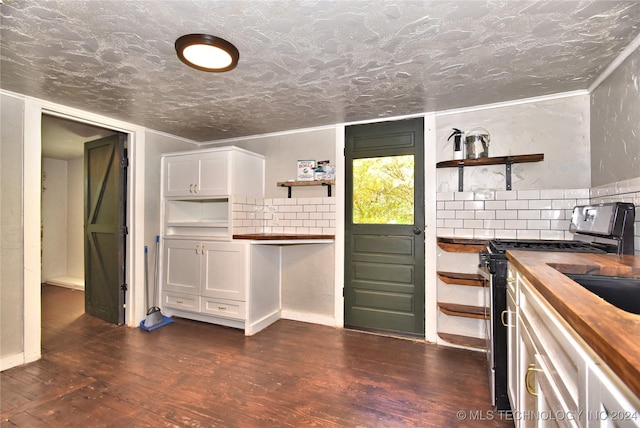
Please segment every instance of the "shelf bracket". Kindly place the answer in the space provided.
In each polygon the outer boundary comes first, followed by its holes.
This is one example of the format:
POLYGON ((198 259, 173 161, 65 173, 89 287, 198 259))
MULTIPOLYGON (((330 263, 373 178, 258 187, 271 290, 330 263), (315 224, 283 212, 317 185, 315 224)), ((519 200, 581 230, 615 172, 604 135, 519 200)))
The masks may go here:
POLYGON ((463 164, 462 162, 458 164, 458 191, 461 192, 463 191, 464 186, 463 182, 463 178, 464 174, 463 175, 464 167, 464 162, 463 164))
POLYGON ((327 186, 328 190, 327 188, 328 197, 329 197, 333 196, 331 194, 332 191, 331 186, 332 188, 331 184, 326 183, 322 183, 322 186, 327 186))
POLYGON ((505 163, 505 170, 506 186, 506 190, 512 190, 512 169, 513 159, 509 158, 508 158, 505 163))

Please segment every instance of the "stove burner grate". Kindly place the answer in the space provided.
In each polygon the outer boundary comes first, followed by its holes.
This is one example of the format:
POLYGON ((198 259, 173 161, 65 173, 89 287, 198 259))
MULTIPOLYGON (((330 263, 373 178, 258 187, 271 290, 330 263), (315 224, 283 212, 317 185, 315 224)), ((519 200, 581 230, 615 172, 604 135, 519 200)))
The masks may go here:
POLYGON ((577 241, 545 240, 507 240, 495 239, 490 241, 490 248, 492 253, 503 253, 508 250, 541 251, 596 253, 607 253, 604 250, 596 247, 591 244, 577 241))

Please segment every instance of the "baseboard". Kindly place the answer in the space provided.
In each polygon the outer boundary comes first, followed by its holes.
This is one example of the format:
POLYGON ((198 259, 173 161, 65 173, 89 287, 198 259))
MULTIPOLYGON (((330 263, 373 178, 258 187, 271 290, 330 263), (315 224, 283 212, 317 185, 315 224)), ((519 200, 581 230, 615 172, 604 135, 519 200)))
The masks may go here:
POLYGON ((272 324, 281 318, 280 310, 277 310, 269 314, 261 319, 254 322, 246 325, 245 330, 245 334, 248 336, 255 334, 272 324))
POLYGON ((336 321, 334 317, 311 313, 304 312, 300 312, 282 309, 281 312, 281 318, 291 320, 324 325, 334 327, 336 326, 336 321))
POLYGON ((84 290, 85 286, 84 285, 84 280, 79 278, 69 277, 63 276, 65 277, 58 277, 50 278, 45 281, 46 284, 68 288, 78 290, 84 290))
POLYGON ((16 354, 6 357, 2 357, 0 360, 0 371, 2 371, 24 364, 24 353, 20 353, 16 354))

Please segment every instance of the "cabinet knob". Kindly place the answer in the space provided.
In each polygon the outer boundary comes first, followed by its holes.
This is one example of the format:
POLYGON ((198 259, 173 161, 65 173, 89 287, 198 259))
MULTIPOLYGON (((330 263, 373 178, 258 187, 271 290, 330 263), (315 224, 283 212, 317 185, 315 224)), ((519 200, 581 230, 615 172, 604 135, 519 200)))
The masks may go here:
POLYGON ((516 281, 516 279, 512 277, 508 277, 506 280, 506 282, 510 284, 514 284, 516 281))
POLYGON ((221 310, 225 310, 228 308, 225 306, 218 306, 218 309, 221 310))
POLYGON ((183 300, 179 299, 175 301, 177 302, 175 303, 182 304, 185 302, 183 300))

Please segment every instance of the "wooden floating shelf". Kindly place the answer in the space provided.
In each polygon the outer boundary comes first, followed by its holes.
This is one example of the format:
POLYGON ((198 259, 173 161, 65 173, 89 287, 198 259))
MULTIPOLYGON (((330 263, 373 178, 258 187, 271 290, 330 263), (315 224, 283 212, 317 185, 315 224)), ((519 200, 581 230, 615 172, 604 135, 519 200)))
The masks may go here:
POLYGON ((335 185, 335 180, 316 180, 312 181, 293 181, 277 182, 278 187, 288 187, 288 198, 291 198, 291 191, 292 187, 320 186, 327 186, 328 192, 328 197, 331 197, 331 186, 335 185))
POLYGON ((442 168, 457 167, 461 165, 468 166, 496 165, 509 163, 525 163, 538 162, 544 160, 544 154, 527 154, 525 155, 519 155, 495 157, 490 157, 473 159, 451 160, 438 162, 436 165, 437 168, 442 168))
POLYGON ((484 285, 483 277, 478 274, 459 273, 455 272, 450 272, 438 271, 437 274, 440 279, 444 282, 448 284, 466 285, 469 286, 483 287, 484 285))
POLYGON ((477 253, 482 250, 486 249, 489 242, 488 240, 469 239, 453 238, 437 237, 437 243, 439 247, 448 252, 477 253))
POLYGON ((439 337, 447 342, 460 346, 483 350, 486 350, 486 339, 446 333, 438 333, 439 337))
POLYGON ((489 308, 468 305, 464 305, 452 303, 439 302, 438 306, 441 312, 447 315, 478 319, 482 319, 486 320, 490 318, 489 312, 489 308))
POLYGON ((458 167, 458 191, 463 192, 463 172, 464 166, 480 166, 504 164, 506 167, 505 173, 506 183, 506 190, 512 190, 512 184, 511 176, 512 170, 512 164, 517 163, 524 163, 539 162, 544 160, 544 154, 528 154, 524 155, 521 155, 494 157, 490 157, 473 159, 469 159, 442 161, 436 164, 436 168, 445 168, 458 167))

